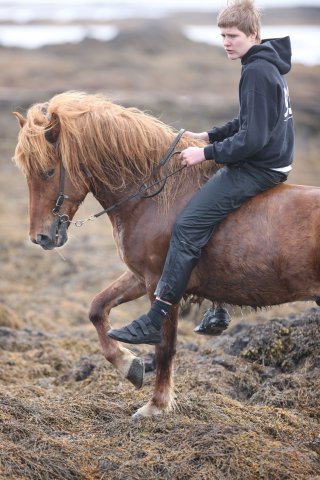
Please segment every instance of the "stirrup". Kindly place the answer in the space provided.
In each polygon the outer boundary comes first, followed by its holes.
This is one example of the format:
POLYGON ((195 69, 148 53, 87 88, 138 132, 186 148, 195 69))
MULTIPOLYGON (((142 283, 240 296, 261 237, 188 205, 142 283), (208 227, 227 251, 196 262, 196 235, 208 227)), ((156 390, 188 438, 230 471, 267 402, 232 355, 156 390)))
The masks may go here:
POLYGON ((230 316, 227 310, 223 308, 219 308, 215 309, 210 307, 205 313, 200 324, 196 327, 195 327, 194 331, 199 334, 205 335, 218 336, 228 327, 230 323, 230 316))

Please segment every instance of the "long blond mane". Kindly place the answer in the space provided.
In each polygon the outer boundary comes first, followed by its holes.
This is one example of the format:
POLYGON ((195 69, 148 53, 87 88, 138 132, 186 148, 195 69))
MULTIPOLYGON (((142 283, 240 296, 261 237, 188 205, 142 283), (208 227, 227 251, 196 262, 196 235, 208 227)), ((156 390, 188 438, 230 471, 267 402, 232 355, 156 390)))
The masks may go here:
MULTIPOLYGON (((19 138, 15 153, 15 161, 27 176, 44 172, 56 161, 56 147, 74 184, 79 184, 83 180, 82 163, 95 180, 102 183, 111 191, 125 191, 140 184, 142 179, 148 178, 155 166, 159 161, 176 135, 176 131, 156 118, 136 108, 126 108, 108 100, 103 96, 71 91, 54 96, 49 102, 34 105, 28 110, 26 123, 20 131, 19 138), (45 132, 52 128, 53 134, 58 122, 60 126, 57 147, 45 140, 45 132)), ((179 189, 185 190, 191 183, 199 185, 218 167, 212 162, 204 162, 202 166, 183 170, 171 180, 165 190, 164 199, 172 198, 179 189)), ((179 151, 191 145, 203 146, 203 143, 189 138, 182 138, 178 145, 179 151)), ((177 158, 170 160, 170 170, 181 165, 177 158)), ((160 170, 159 176, 164 175, 160 170)))

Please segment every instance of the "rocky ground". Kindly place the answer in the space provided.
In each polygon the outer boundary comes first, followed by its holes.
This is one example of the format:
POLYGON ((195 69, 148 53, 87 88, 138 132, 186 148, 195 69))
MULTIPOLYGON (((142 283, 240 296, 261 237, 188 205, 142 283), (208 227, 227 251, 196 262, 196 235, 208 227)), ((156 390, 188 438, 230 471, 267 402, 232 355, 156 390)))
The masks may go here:
MULTIPOLYGON (((24 111, 33 102, 46 100, 59 91, 74 89, 105 93, 115 101, 150 111, 176 127, 200 130, 229 118, 237 112, 237 87, 240 66, 226 61, 223 51, 207 45, 191 43, 179 33, 178 25, 191 22, 187 14, 164 20, 120 21, 122 32, 117 38, 106 44, 87 39, 79 45, 48 46, 34 51, 1 48, 0 125, 0 217, 1 221, 0 342, 0 479, 139 479, 308 480, 320 478, 319 375, 320 313, 315 304, 301 302, 256 312, 234 309, 232 326, 220 337, 207 338, 194 335, 193 329, 205 306, 198 311, 196 307, 180 321, 175 374, 177 408, 174 413, 137 423, 131 422, 131 415, 150 398, 154 381, 154 357, 152 347, 139 347, 136 352, 145 358, 148 372, 145 387, 137 392, 125 381, 103 359, 94 329, 88 322, 87 314, 91 298, 125 269, 117 255, 107 217, 80 228, 71 227, 69 244, 61 251, 45 252, 28 241, 27 186, 11 160, 17 136, 17 125, 10 111, 24 111)), ((296 120, 297 152, 291 182, 320 185, 319 148, 319 68, 294 65, 289 82, 296 120)), ((141 299, 113 310, 111 318, 115 325, 123 324, 146 307, 146 299, 141 299)), ((317 20, 319 8, 303 14, 292 10, 290 22, 317 20)), ((89 198, 79 212, 79 219, 101 209, 94 199, 89 198)), ((201 15, 202 23, 209 20, 201 15)))
MULTIPOLYGON (((316 308, 285 318, 275 318, 265 324, 239 323, 222 336, 201 341, 193 335, 190 320, 186 320, 180 330, 176 366, 177 407, 173 413, 135 423, 129 417, 150 395, 154 379, 154 355, 147 346, 134 350, 145 359, 148 373, 144 390, 136 391, 120 378, 102 358, 94 333, 91 329, 67 326, 54 334, 51 330, 22 327, 17 317, 15 327, 0 327, 1 427, 1 478, 46 479, 173 479, 318 479, 320 454, 319 403, 319 364, 320 312, 316 308)), ((1 323, 12 322, 12 311, 1 310, 1 323)))

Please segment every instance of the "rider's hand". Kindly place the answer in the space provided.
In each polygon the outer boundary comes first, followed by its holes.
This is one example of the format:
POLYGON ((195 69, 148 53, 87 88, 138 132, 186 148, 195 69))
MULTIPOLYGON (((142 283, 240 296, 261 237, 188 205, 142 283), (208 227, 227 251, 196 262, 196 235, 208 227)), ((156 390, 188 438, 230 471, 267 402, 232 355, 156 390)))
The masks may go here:
POLYGON ((209 139, 208 132, 204 132, 196 133, 189 131, 185 131, 182 136, 189 137, 203 140, 207 142, 209 141, 209 139))
POLYGON ((204 152, 204 148, 194 147, 188 147, 188 148, 182 151, 180 155, 181 163, 181 164, 189 167, 197 164, 200 163, 205 160, 204 152))

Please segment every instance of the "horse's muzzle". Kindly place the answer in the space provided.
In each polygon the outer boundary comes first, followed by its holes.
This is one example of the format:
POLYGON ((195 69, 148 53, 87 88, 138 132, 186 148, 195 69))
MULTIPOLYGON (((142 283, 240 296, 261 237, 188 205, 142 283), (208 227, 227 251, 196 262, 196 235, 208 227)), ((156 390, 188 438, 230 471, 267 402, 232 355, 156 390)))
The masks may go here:
POLYGON ((67 234, 67 223, 54 222, 48 234, 44 233, 37 233, 34 238, 30 238, 32 242, 40 246, 46 250, 51 250, 57 247, 61 247, 66 243, 68 239, 67 234))

